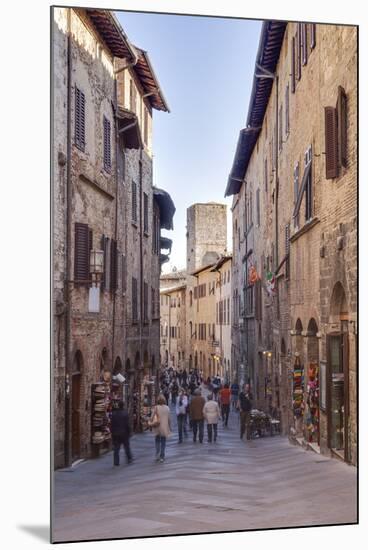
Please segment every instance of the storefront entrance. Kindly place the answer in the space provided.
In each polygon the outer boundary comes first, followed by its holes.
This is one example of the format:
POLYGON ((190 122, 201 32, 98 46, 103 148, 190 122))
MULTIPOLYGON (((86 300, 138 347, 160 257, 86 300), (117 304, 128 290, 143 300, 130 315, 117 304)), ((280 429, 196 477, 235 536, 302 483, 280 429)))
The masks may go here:
POLYGON ((72 375, 72 459, 74 460, 80 457, 80 389, 81 383, 80 381, 81 377, 80 373, 72 375))
POLYGON ((342 332, 337 334, 331 334, 327 336, 328 365, 327 380, 327 398, 328 420, 328 434, 329 446, 333 452, 338 455, 346 461, 349 461, 348 442, 347 436, 348 432, 349 400, 349 378, 348 374, 349 370, 348 359, 348 336, 346 323, 342 322, 342 332))

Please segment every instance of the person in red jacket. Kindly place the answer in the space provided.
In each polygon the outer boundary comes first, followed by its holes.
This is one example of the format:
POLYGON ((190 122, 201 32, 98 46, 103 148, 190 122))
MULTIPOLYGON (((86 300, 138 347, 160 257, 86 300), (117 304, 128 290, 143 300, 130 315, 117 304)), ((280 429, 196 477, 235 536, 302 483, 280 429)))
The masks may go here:
POLYGON ((220 393, 221 413, 224 426, 227 427, 228 423, 229 413, 230 407, 231 391, 229 388, 229 384, 226 383, 219 393, 220 393))

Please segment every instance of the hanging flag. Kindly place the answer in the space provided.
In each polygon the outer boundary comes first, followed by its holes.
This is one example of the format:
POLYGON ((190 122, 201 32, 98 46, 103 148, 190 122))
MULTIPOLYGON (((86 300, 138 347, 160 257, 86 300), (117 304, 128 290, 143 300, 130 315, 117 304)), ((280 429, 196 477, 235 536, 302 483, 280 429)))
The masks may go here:
POLYGON ((276 294, 276 284, 275 275, 271 272, 267 272, 266 277, 267 281, 266 282, 266 288, 269 295, 272 296, 276 294))

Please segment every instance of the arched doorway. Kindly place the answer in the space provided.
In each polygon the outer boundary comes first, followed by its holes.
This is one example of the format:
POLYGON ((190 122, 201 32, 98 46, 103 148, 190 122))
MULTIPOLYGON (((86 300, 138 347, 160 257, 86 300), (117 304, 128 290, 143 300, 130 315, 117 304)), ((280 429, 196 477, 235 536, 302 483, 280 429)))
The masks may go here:
POLYGON ((303 397, 304 387, 304 377, 303 354, 303 338, 302 334, 303 330, 303 326, 300 318, 298 318, 295 325, 295 344, 294 348, 293 371, 293 413, 295 432, 297 437, 303 437, 303 421, 304 401, 303 397))
POLYGON ((83 358, 81 352, 78 350, 75 355, 72 366, 72 401, 71 405, 72 413, 72 460, 80 459, 81 453, 81 409, 80 405, 81 393, 81 379, 83 368, 83 358))
POLYGON ((318 327, 314 318, 311 318, 308 324, 307 331, 307 362, 305 371, 306 391, 305 439, 311 443, 315 443, 319 445, 320 441, 319 416, 319 343, 317 335, 318 331, 318 327))
POLYGON ((327 409, 327 430, 328 446, 338 455, 346 461, 350 461, 350 449, 348 436, 349 430, 349 335, 348 331, 349 313, 345 291, 341 282, 337 282, 334 287, 331 298, 330 305, 329 326, 331 329, 327 336, 327 393, 326 397, 327 409))
POLYGON ((118 356, 115 361, 113 371, 113 375, 115 376, 118 374, 122 374, 123 370, 123 368, 121 360, 119 356, 118 356))

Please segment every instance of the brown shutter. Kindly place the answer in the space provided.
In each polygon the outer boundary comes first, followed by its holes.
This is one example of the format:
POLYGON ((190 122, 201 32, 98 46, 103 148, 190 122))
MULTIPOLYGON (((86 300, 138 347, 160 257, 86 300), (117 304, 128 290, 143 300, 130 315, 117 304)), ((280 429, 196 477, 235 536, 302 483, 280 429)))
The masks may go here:
POLYGON ((337 131, 338 133, 337 124, 337 113, 335 107, 325 107, 325 145, 326 167, 326 179, 331 179, 337 177, 338 173, 338 154, 337 131))
POLYGON ((346 167, 347 165, 347 97, 343 88, 339 85, 338 90, 337 115, 338 117, 338 149, 339 165, 346 167))
POLYGON ((103 141, 104 167, 105 171, 110 172, 111 170, 111 123, 104 115, 103 120, 103 141))
POLYGON ((89 261, 90 251, 90 246, 89 229, 87 224, 79 223, 75 223, 75 240, 74 263, 74 278, 75 282, 80 283, 87 284, 89 280, 89 273, 90 265, 89 261))
POLYGON ((299 81, 301 77, 301 23, 298 23, 297 27, 296 42, 296 46, 297 50, 296 55, 296 77, 299 81))
POLYGON ((75 87, 75 145, 80 149, 84 151, 85 147, 85 96, 83 92, 79 88, 75 87))
POLYGON ((126 258, 124 254, 122 254, 122 292, 126 292, 126 258))
POLYGON ((291 57, 291 89, 292 93, 295 93, 295 48, 296 46, 295 41, 295 37, 292 37, 291 57))

